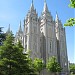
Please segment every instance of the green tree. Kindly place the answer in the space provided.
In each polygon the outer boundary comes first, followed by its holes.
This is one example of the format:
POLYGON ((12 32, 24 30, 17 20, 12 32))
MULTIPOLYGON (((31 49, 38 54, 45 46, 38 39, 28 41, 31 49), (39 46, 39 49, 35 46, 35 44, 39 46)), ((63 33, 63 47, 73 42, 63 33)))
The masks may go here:
POLYGON ((19 42, 16 44, 14 44, 14 38, 11 32, 10 34, 7 34, 9 35, 5 38, 7 39, 5 40, 3 45, 1 46, 0 47, 0 75, 33 75, 31 74, 35 72, 34 71, 32 67, 30 65, 30 59, 28 58, 28 54, 23 54, 23 48, 20 42, 19 42))
POLYGON ((70 72, 73 72, 71 73, 75 74, 75 64, 74 63, 70 63, 69 68, 70 66, 70 72))
POLYGON ((38 58, 35 58, 33 62, 34 70, 35 68, 36 72, 40 73, 38 74, 40 75, 41 70, 43 70, 44 66, 45 66, 43 60, 38 58))
POLYGON ((48 61, 46 65, 46 67, 48 70, 49 71, 53 73, 54 71, 54 73, 57 72, 61 72, 61 68, 59 64, 56 59, 56 57, 52 56, 54 57, 51 57, 48 61))
POLYGON ((75 0, 70 0, 70 2, 69 7, 74 8, 75 8, 75 0))
POLYGON ((69 19, 68 19, 64 25, 65 26, 74 26, 75 24, 75 18, 71 18, 69 19))
POLYGON ((5 35, 2 30, 3 27, 0 27, 0 47, 2 45, 4 40, 5 40, 5 35))
MULTIPOLYGON (((75 24, 75 18, 71 18, 69 19, 68 19, 64 25, 65 26, 74 26, 75 24)), ((75 8, 75 0, 70 0, 70 2, 69 7, 74 8, 75 8)))

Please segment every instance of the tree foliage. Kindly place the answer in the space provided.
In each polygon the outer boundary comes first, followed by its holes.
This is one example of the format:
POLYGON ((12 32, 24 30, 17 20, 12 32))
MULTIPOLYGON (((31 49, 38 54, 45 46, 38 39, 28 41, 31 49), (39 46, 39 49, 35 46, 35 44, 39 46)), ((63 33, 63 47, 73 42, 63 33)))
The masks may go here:
POLYGON ((74 26, 75 24, 75 18, 71 18, 69 19, 68 19, 64 25, 65 26, 74 26))
MULTIPOLYGON (((64 25, 65 26, 74 26, 75 24, 75 18, 71 18, 69 19, 68 19, 64 25)), ((75 0, 70 0, 70 2, 69 7, 74 8, 75 8, 75 0)))
POLYGON ((61 68, 55 57, 54 56, 50 58, 47 63, 46 68, 51 72, 61 72, 61 68))
POLYGON ((19 42, 16 44, 14 44, 14 38, 11 32, 6 38, 6 40, 5 40, 3 45, 1 46, 0 47, 0 75, 33 75, 31 74, 35 72, 34 71, 33 68, 32 68, 30 63, 30 59, 29 59, 27 54, 23 54, 23 48, 20 42, 19 42))
POLYGON ((5 35, 2 30, 2 27, 0 27, 0 47, 2 45, 4 40, 5 40, 5 35))
POLYGON ((74 63, 70 63, 69 68, 70 66, 70 72, 74 72, 72 73, 75 74, 75 64, 74 63))
POLYGON ((70 2, 69 7, 74 8, 75 8, 75 0, 70 0, 70 2))
POLYGON ((39 75, 42 69, 43 71, 44 65, 45 67, 43 60, 38 58, 35 58, 33 62, 34 69, 35 69, 37 73, 38 71, 39 75))

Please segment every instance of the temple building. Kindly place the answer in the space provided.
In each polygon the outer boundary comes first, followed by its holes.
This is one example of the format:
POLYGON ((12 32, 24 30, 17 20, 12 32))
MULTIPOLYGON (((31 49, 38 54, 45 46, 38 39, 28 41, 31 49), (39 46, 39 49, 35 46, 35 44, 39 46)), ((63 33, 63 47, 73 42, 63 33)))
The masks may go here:
POLYGON ((67 51, 66 40, 66 36, 65 29, 62 24, 61 20, 59 18, 57 12, 56 14, 56 18, 54 21, 51 14, 49 10, 48 11, 48 7, 46 1, 44 1, 44 5, 43 10, 41 16, 38 17, 38 15, 35 8, 34 7, 33 0, 30 7, 30 8, 27 14, 25 19, 24 20, 24 21, 23 30, 21 26, 21 21, 20 23, 18 31, 16 33, 15 38, 15 42, 19 42, 17 41, 20 40, 24 48, 24 52, 23 50, 24 53, 28 51, 26 50, 30 50, 31 52, 30 51, 30 56, 33 60, 36 56, 38 58, 42 58, 45 64, 49 58, 53 56, 57 57, 58 61, 60 64, 62 68, 62 72, 68 72, 68 60, 67 51))

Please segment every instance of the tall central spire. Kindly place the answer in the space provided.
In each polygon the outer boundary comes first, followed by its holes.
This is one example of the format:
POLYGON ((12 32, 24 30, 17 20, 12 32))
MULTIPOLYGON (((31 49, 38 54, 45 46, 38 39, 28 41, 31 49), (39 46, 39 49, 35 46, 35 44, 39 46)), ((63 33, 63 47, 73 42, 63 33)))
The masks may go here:
POLYGON ((46 0, 44 0, 44 7, 43 12, 48 11, 48 9, 47 5, 46 0))
POLYGON ((33 4, 33 0, 32 0, 32 4, 33 4))
POLYGON ((33 10, 34 9, 33 0, 32 1, 31 5, 30 10, 33 10))

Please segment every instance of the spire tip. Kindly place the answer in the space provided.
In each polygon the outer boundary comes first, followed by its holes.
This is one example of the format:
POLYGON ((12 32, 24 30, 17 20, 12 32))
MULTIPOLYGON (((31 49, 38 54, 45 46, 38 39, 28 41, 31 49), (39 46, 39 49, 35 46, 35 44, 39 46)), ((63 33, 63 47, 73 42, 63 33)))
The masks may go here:
POLYGON ((46 3, 46 0, 43 1, 46 3))
POLYGON ((57 11, 56 10, 56 15, 58 15, 57 11))
POLYGON ((32 0, 32 4, 33 4, 33 0, 32 0))

